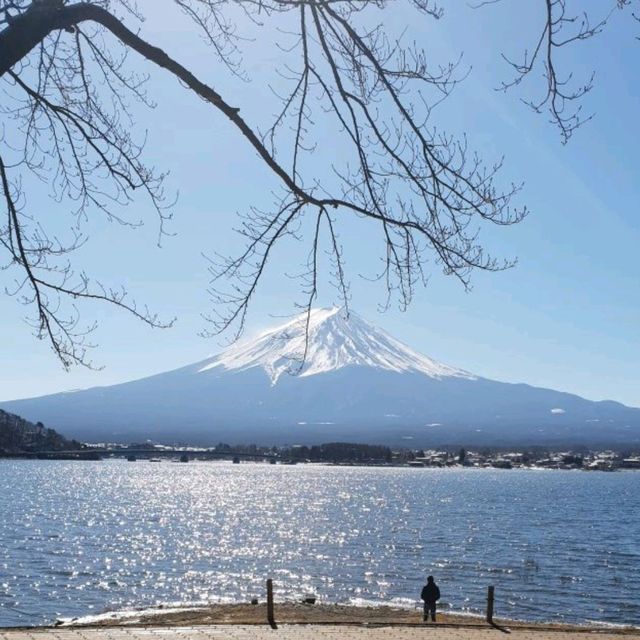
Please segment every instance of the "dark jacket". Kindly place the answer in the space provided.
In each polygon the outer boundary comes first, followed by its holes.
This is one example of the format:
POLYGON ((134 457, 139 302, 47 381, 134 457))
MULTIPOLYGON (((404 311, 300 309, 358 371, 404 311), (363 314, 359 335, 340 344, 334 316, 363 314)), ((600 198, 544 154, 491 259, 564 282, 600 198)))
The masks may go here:
POLYGON ((433 582, 425 585, 422 590, 421 595, 422 600, 428 603, 434 603, 440 599, 440 591, 437 585, 433 582))

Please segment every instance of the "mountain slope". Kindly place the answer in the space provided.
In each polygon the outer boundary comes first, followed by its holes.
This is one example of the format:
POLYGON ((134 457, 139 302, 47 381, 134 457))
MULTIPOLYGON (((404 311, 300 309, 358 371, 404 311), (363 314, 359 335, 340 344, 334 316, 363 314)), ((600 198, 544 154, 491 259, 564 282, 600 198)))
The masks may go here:
POLYGON ((640 411, 614 402, 592 402, 574 395, 525 385, 492 381, 440 363, 418 353, 354 314, 348 320, 339 309, 319 309, 312 312, 308 328, 309 342, 304 362, 306 316, 301 316, 244 344, 235 345, 217 356, 174 371, 118 385, 6 403, 2 405, 35 420, 41 420, 84 440, 130 441, 145 438, 207 444, 220 442, 307 443, 337 439, 399 444, 549 444, 580 443, 593 444, 636 443, 640 441, 640 411))

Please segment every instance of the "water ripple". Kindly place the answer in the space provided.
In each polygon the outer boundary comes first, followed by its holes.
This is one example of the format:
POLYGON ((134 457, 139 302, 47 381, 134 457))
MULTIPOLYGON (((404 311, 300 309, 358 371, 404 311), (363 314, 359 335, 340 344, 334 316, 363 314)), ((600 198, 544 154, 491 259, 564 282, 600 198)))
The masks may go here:
POLYGON ((640 579, 634 570, 640 559, 640 473, 590 474, 555 472, 347 468, 209 463, 167 464, 0 460, 0 626, 52 622, 56 617, 159 604, 245 601, 263 593, 265 576, 273 576, 278 597, 293 599, 315 591, 324 601, 349 603, 382 602, 414 607, 426 572, 437 576, 446 606, 459 611, 482 612, 488 583, 496 586, 498 614, 514 618, 640 624, 640 579))

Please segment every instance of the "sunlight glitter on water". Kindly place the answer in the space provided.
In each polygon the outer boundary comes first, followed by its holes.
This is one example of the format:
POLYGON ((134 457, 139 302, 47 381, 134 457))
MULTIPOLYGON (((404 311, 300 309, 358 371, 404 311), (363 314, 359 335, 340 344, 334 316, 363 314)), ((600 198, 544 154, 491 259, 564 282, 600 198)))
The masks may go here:
POLYGON ((312 591, 324 602, 374 602, 415 606, 425 574, 433 572, 441 586, 445 607, 472 613, 483 611, 487 584, 496 584, 498 614, 507 617, 640 624, 640 582, 633 568, 640 559, 640 473, 596 474, 556 472, 353 468, 212 463, 166 464, 0 460, 0 606, 0 626, 49 623, 59 616, 70 617, 136 606, 175 603, 247 601, 263 593, 265 576, 274 577, 277 598, 296 599, 312 591))

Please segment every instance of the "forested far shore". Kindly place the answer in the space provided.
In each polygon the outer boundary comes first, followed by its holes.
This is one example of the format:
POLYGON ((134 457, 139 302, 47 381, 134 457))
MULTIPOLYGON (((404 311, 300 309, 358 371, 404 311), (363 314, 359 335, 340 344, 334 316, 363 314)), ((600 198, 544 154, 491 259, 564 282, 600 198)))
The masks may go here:
POLYGON ((83 449, 84 445, 75 440, 70 440, 59 434, 54 429, 48 428, 40 422, 32 423, 14 414, 0 410, 0 455, 47 452, 60 452, 83 449))

